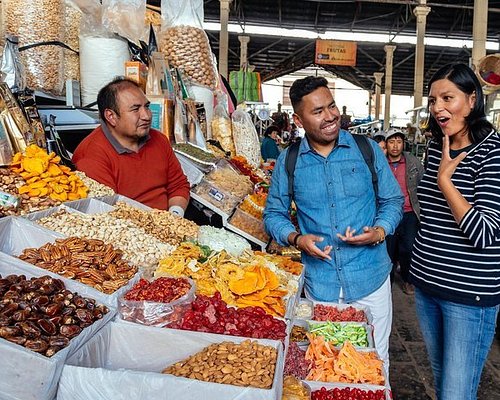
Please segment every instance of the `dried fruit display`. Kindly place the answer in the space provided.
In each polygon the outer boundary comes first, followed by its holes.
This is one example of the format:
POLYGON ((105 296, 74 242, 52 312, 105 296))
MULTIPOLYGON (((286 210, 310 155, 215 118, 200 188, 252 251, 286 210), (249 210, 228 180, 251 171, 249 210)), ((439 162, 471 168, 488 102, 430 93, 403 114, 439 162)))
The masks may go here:
POLYGON ((310 370, 312 365, 311 361, 306 359, 306 351, 301 349, 296 342, 290 342, 287 352, 285 360, 284 371, 284 376, 293 376, 301 380, 305 380, 310 370))
POLYGON ((188 276, 196 282, 197 294, 212 296, 218 291, 226 303, 240 307, 259 306, 271 315, 280 316, 285 316, 285 298, 297 292, 298 283, 294 276, 276 268, 270 269, 271 265, 259 261, 258 257, 240 258, 230 257, 226 251, 212 253, 202 262, 195 261, 200 259, 196 249, 196 245, 190 244, 183 244, 168 257, 160 261, 158 268, 155 272, 155 276, 167 275, 172 276, 188 276))
POLYGON ((54 244, 48 243, 39 248, 27 248, 19 255, 20 259, 68 278, 77 280, 107 294, 112 294, 121 287, 127 284, 137 271, 137 267, 130 265, 122 258, 123 252, 100 240, 72 237, 65 239, 56 239, 54 244))
POLYGON ((286 323, 269 315, 261 307, 249 307, 241 309, 229 307, 222 299, 219 292, 216 292, 214 296, 210 297, 201 295, 197 297, 188 310, 184 314, 179 322, 168 327, 187 330, 256 338, 264 338, 278 340, 284 340, 286 337, 286 323))
POLYGON ((366 390, 358 388, 338 388, 326 389, 324 386, 322 389, 316 390, 311 393, 311 399, 314 400, 386 400, 385 390, 366 390))
POLYGON ((367 322, 367 318, 365 312, 362 310, 357 309, 351 306, 344 308, 339 308, 334 306, 330 306, 321 304, 315 304, 313 314, 313 320, 318 321, 327 321, 340 322, 344 321, 361 322, 367 322))
POLYGON ((308 341, 307 334, 307 329, 301 326, 294 325, 291 332, 290 337, 290 341, 293 342, 303 342, 308 341))
POLYGON ((336 350, 334 346, 329 345, 322 336, 315 336, 313 333, 308 335, 310 343, 306 352, 306 360, 312 361, 312 367, 306 379, 310 380, 326 382, 362 383, 380 385, 384 385, 385 381, 383 374, 383 362, 378 358, 376 353, 371 351, 357 351, 350 342, 346 341, 340 350, 336 350))
POLYGON ((88 188, 83 183, 79 177, 67 167, 63 165, 59 165, 60 157, 53 152, 49 154, 43 149, 35 145, 31 145, 26 148, 25 154, 19 153, 15 155, 10 167, 12 171, 20 175, 26 182, 26 184, 18 188, 19 195, 26 194, 31 197, 40 197, 47 196, 54 200, 64 201, 81 199, 87 197, 88 188))
POLYGON ((249 177, 254 184, 261 182, 269 182, 269 178, 260 170, 252 167, 244 156, 238 155, 230 159, 230 163, 240 171, 244 175, 249 177))
POLYGON ((141 210, 126 203, 122 202, 115 203, 115 210, 109 213, 111 216, 122 219, 129 220, 149 234, 161 241, 168 244, 176 246, 185 240, 197 238, 200 227, 195 223, 189 220, 182 218, 164 210, 155 210, 149 211, 141 210))
POLYGON ((324 337, 326 341, 335 346, 339 346, 349 341, 352 345, 359 347, 369 347, 367 328, 363 325, 356 323, 343 323, 327 321, 317 323, 309 322, 309 331, 315 335, 324 337))
POLYGON ((302 383, 302 382, 293 376, 286 376, 283 381, 283 389, 282 400, 310 400, 310 394, 308 389, 302 383))
POLYGON ((83 297, 66 289, 64 284, 61 280, 46 276, 27 280, 25 275, 9 275, 4 277, 0 276, 0 337, 46 356, 51 357, 69 344, 71 339, 76 336, 86 327, 91 325, 109 311, 104 305, 96 304, 95 300, 83 297))
POLYGON ((245 197, 243 201, 240 205, 239 208, 245 212, 262 221, 264 208, 267 200, 267 193, 255 193, 245 197))
POLYGON ((239 386, 248 386, 265 389, 269 389, 272 387, 277 359, 277 350, 270 346, 261 345, 255 341, 246 340, 241 343, 225 342, 213 344, 185 360, 164 369, 162 373, 210 382, 222 383, 239 386))
POLYGON ((59 205, 61 201, 52 199, 46 196, 40 197, 30 197, 27 193, 19 196, 18 192, 18 188, 26 184, 26 181, 21 176, 16 174, 8 168, 0 168, 0 190, 20 197, 20 202, 19 207, 0 207, 0 217, 11 215, 27 214, 33 212, 45 209, 59 205))
POLYGON ((232 216, 229 220, 229 223, 233 226, 243 231, 262 242, 267 243, 269 239, 269 237, 265 230, 263 220, 256 218, 251 215, 246 213, 241 206, 237 208, 232 216))
POLYGON ((144 279, 140 279, 124 297, 126 300, 139 301, 147 301, 165 303, 169 303, 187 294, 191 287, 190 282, 184 278, 174 278, 162 277, 150 282, 144 279))

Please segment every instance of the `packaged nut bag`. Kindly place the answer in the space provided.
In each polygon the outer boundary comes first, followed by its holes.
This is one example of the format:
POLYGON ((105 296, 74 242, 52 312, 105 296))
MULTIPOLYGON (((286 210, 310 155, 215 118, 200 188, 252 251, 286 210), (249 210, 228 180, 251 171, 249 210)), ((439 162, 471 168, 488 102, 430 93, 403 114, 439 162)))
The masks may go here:
POLYGON ((232 115, 233 138, 234 140, 236 150, 236 154, 245 157, 251 166, 257 169, 260 165, 261 159, 260 146, 257 132, 250 116, 244 109, 238 108, 232 115))
POLYGON ((231 119, 227 110, 228 106, 227 101, 227 95, 222 92, 217 92, 217 104, 214 109, 213 118, 211 122, 212 134, 213 139, 219 142, 223 149, 230 152, 232 156, 236 155, 236 152, 233 139, 231 119))
POLYGON ((64 85, 64 76, 63 72, 64 60, 63 47, 53 42, 64 43, 65 39, 65 7, 64 0, 46 0, 42 1, 22 0, 4 0, 6 29, 7 33, 18 36, 19 40, 21 59, 25 66, 28 88, 46 91, 58 95, 62 93, 64 85))
POLYGON ((215 89, 218 83, 218 72, 213 57, 208 38, 202 27, 203 15, 203 0, 169 0, 162 2, 161 6, 162 22, 162 31, 160 35, 160 49, 166 56, 171 66, 181 69, 186 76, 195 83, 215 89))

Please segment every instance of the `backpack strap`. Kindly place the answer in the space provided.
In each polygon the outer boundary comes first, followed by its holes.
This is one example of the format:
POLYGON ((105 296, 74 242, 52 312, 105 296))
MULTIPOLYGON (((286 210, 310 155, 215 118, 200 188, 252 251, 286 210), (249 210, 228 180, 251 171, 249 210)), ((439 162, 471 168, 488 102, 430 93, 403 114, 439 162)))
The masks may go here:
POLYGON ((299 149, 301 141, 296 141, 289 146, 287 152, 285 160, 285 167, 288 177, 288 193, 291 200, 293 200, 294 194, 293 186, 294 182, 294 173, 298 156, 299 149))
POLYGON ((378 195, 378 177, 374 166, 375 158, 373 149, 371 146, 367 137, 363 135, 354 134, 352 135, 358 147, 362 154, 363 158, 369 169, 371 173, 372 177, 372 182, 376 200, 378 195))

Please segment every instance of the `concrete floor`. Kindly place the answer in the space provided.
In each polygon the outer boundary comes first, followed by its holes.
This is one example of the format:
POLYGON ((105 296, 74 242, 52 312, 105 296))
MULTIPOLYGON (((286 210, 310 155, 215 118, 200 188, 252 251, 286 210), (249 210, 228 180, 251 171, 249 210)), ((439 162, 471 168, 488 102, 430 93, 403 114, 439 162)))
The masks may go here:
MULTIPOLYGON (((393 326, 390 345, 390 378, 394 400, 435 400, 433 385, 432 371, 428 360, 424 342, 418 326, 415 310, 415 304, 413 296, 408 296, 402 292, 400 282, 397 277, 396 282, 393 286, 393 302, 394 306, 393 321, 393 326)), ((500 334, 496 336, 483 373, 478 395, 478 400, 500 400, 500 334)))

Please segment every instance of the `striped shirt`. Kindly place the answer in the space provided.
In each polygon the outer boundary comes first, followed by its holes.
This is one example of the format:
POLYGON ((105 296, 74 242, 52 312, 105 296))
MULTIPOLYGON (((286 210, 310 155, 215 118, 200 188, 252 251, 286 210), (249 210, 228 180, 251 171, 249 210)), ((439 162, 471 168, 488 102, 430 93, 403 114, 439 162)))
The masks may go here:
POLYGON ((493 131, 486 139, 472 147, 465 159, 461 161, 452 177, 452 182, 472 207, 467 212, 458 225, 447 203, 437 184, 437 173, 442 153, 440 144, 431 143, 428 153, 428 166, 418 188, 418 194, 421 210, 420 228, 415 241, 410 271, 410 281, 429 295, 458 303, 488 307, 500 304, 500 135, 493 131))

